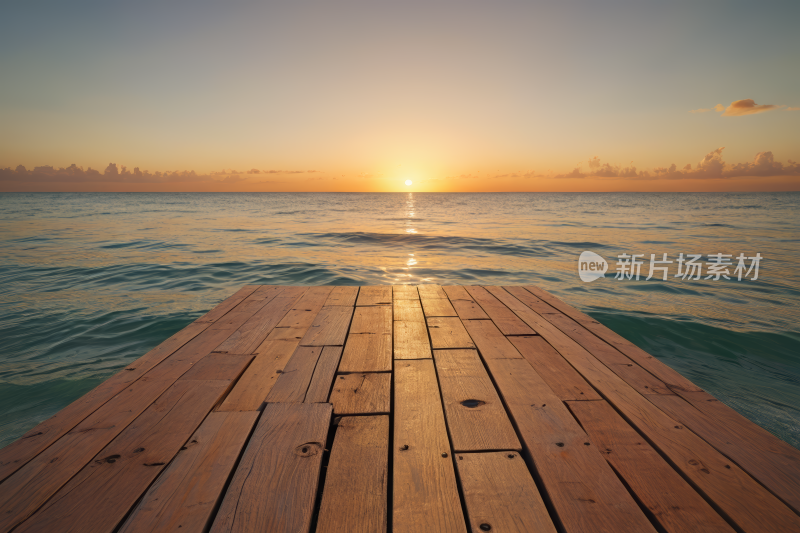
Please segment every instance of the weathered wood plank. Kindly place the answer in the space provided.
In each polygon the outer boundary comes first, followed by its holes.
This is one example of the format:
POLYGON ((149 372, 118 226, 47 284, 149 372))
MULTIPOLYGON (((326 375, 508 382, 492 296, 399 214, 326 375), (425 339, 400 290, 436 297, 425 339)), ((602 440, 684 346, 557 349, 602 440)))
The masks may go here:
POLYGON ((571 411, 603 455, 665 531, 673 532, 694 531, 729 533, 734 531, 720 515, 632 428, 618 414, 606 401, 573 401, 567 402, 571 411))
POLYGON ((432 349, 475 348, 475 345, 464 327, 461 320, 456 317, 434 317, 427 320, 432 349))
POLYGON ((484 359, 511 358, 517 358, 521 360, 522 356, 491 320, 465 320, 463 323, 481 354, 484 359))
POLYGON ((295 328, 306 329, 310 327, 314 319, 324 305, 332 290, 331 286, 318 286, 311 287, 300 297, 286 314, 275 327, 278 328, 295 328))
POLYGON ((565 531, 578 533, 601 532, 613 533, 622 532, 639 533, 656 531, 588 437, 563 404, 525 359, 487 359, 486 363, 522 439, 526 457, 540 477, 551 502, 565 531))
POLYGON ((344 373, 361 372, 383 372, 392 370, 392 334, 350 334, 347 339, 339 370, 344 373))
POLYGON ((425 359, 397 361, 395 372, 395 394, 393 465, 393 531, 397 533, 428 531, 463 533, 466 528, 458 493, 452 459, 433 361, 425 359))
POLYGON ((329 346, 324 348, 317 362, 312 379, 305 396, 304 403, 326 403, 330 394, 332 385, 336 371, 338 367, 342 352, 342 347, 338 346, 329 346))
POLYGON ((124 369, 101 384, 48 419, 40 423, 26 433, 19 439, 0 450, 0 481, 4 480, 80 423, 114 397, 119 394, 157 365, 207 329, 212 323, 193 323, 175 334, 140 358, 128 365, 124 369))
POLYGON ((537 333, 532 329, 516 315, 513 311, 508 308, 488 291, 491 287, 484 288, 479 286, 467 286, 466 289, 474 301, 479 304, 504 335, 533 335, 537 333))
POLYGON ((256 291, 261 286, 257 285, 246 285, 224 300, 201 317, 194 321, 198 323, 212 323, 223 316, 256 291))
POLYGON ((520 450, 521 446, 507 414, 495 389, 476 351, 472 350, 436 350, 434 356, 449 431, 454 452, 499 450, 520 450))
POLYGON ((422 310, 422 305, 419 299, 414 300, 410 299, 393 300, 393 316, 395 321, 416 322, 425 322, 425 317, 422 310))
POLYGON ((419 300, 419 294, 416 286, 410 285, 393 285, 393 300, 419 300))
POLYGON ((356 306, 391 305, 392 303, 392 286, 388 285, 384 285, 380 286, 362 286, 359 291, 356 306))
POLYGON ((432 357, 427 328, 425 322, 415 322, 394 321, 394 359, 419 359, 432 357))
POLYGON ((335 286, 332 290, 328 298, 325 303, 325 307, 334 306, 341 306, 354 307, 359 289, 357 286, 335 286))
POLYGON ((550 517, 540 494, 523 460, 518 453, 505 451, 488 453, 457 453, 456 463, 472 533, 491 531, 527 533, 532 532, 555 533, 556 529, 550 517))
POLYGON ((249 366, 222 403, 216 410, 220 411, 252 411, 261 410, 266 398, 298 345, 297 341, 265 341, 258 349, 253 361, 249 366))
POLYGON ((680 395, 688 398, 689 403, 681 398, 669 395, 649 395, 648 399, 675 420, 685 425, 736 463, 796 511, 800 511, 800 451, 745 418, 706 392, 680 391, 680 395), (698 409, 698 404, 706 409, 706 413, 698 409))
POLYGON ((453 302, 457 300, 463 300, 472 301, 472 298, 463 286, 459 285, 454 285, 452 286, 443 286, 442 288, 448 298, 453 302))
POLYGON ((314 374, 315 367, 324 347, 309 347, 299 346, 295 350, 266 397, 266 403, 303 402, 314 374))
POLYGON ((378 533, 387 531, 388 452, 389 446, 389 416, 384 416, 345 417, 338 423, 330 457, 317 525, 317 533, 361 532, 366 533, 378 533))
POLYGON ((120 529, 120 533, 148 533, 152 531, 203 531, 208 527, 217 503, 221 501, 224 488, 255 424, 259 413, 255 411, 245 412, 214 412, 210 414, 162 474, 158 477, 120 529))
POLYGON ((301 346, 321 346, 344 345, 353 313, 355 308, 344 306, 332 306, 330 307, 324 307, 315 318, 311 326, 300 342, 301 346))
POLYGON ((602 398, 571 365, 551 346, 541 336, 516 336, 509 339, 521 354, 534 368, 554 392, 562 401, 571 400, 598 400, 602 398))
POLYGON ((388 306, 372 306, 356 308, 350 328, 350 334, 391 334, 392 330, 392 307, 388 306))
POLYGON ((229 388, 232 380, 241 373, 251 356, 229 356, 239 360, 239 368, 230 366, 220 370, 220 380, 180 379, 164 394, 96 455, 90 463, 85 465, 36 512, 18 527, 16 531, 55 531, 110 532, 116 528, 152 482, 175 455, 229 388))
POLYGON ((452 300, 451 302, 458 316, 463 320, 470 320, 481 319, 490 320, 490 317, 485 312, 481 306, 471 300, 452 300))
POLYGON ((331 417, 331 405, 326 403, 298 404, 267 404, 242 457, 211 528, 211 533, 260 531, 279 532, 308 532, 310 525, 318 486, 322 457, 331 417))
POLYGON ((258 310, 255 314, 235 331, 227 340, 217 347, 216 351, 233 354, 252 354, 265 339, 274 327, 278 324, 305 292, 308 288, 302 287, 285 287, 283 291, 258 310))
POLYGON ((336 376, 330 398, 330 402, 333 406, 334 414, 339 415, 351 415, 389 413, 391 400, 390 394, 391 388, 391 373, 358 373, 340 375, 336 376))
POLYGON ((417 287, 419 294, 420 298, 424 298, 428 299, 439 298, 447 299, 447 295, 444 291, 440 285, 432 284, 428 284, 426 285, 418 285, 417 287))
POLYGON ((421 300, 424 311, 424 317, 454 317, 458 315, 448 299, 444 298, 423 298, 421 300))

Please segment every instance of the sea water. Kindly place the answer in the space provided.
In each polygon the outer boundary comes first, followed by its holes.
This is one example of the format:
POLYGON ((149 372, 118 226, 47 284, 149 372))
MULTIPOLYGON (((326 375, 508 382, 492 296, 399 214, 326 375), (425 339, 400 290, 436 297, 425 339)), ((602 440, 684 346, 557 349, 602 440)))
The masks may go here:
POLYGON ((167 338, 245 284, 344 285, 428 283, 498 285, 531 284, 545 288, 637 344, 755 422, 800 448, 800 193, 718 194, 580 194, 529 193, 481 194, 388 193, 384 194, 314 193, 196 194, 0 193, 0 446, 8 444, 167 338), (606 277, 585 283, 578 276, 578 256, 588 250, 608 260, 606 277), (677 277, 679 254, 700 254, 704 270, 700 280, 677 277), (730 279, 705 279, 709 254, 731 255, 730 279), (640 277, 615 279, 621 255, 641 254, 640 277), (754 269, 740 281, 733 273, 739 256, 761 256, 757 280, 754 269), (652 253, 659 261, 667 253, 668 280, 659 272, 646 281, 652 253))

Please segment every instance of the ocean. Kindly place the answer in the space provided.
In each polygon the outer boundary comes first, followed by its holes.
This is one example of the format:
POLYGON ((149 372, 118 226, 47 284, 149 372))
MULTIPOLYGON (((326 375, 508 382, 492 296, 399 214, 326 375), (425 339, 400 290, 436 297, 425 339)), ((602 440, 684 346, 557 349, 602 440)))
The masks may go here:
POLYGON ((753 421, 799 448, 800 444, 800 193, 619 193, 512 193, 490 194, 424 193, 247 193, 223 194, 201 193, 1 193, 0 197, 0 447, 8 444, 204 313, 244 284, 346 285, 423 283, 501 285, 531 284, 543 287, 645 349, 753 421), (578 257, 586 250, 602 256, 609 264, 605 277, 586 283, 578 276, 578 257), (700 254, 701 279, 676 277, 679 255, 700 254), (709 255, 730 254, 729 278, 707 279, 709 255), (641 275, 614 279, 623 255, 641 254, 641 275), (734 272, 738 255, 761 257, 756 280, 754 268, 740 280, 734 272), (647 281, 652 253, 659 261, 667 253, 668 280, 659 272, 647 281))

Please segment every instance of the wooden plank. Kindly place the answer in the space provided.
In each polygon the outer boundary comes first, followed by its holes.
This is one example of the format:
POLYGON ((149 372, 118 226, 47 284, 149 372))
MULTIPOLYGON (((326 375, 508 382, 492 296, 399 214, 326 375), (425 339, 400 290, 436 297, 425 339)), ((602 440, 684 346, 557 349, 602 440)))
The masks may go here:
POLYGON ((353 307, 337 306, 324 307, 317 315, 308 331, 300 342, 301 346, 321 346, 344 345, 347 334, 354 309, 353 307))
MULTIPOLYGON (((275 341, 293 341, 297 343, 301 340, 308 331, 309 327, 301 328, 279 327, 275 327, 261 344, 269 343, 275 341)), ((257 354, 260 347, 253 353, 257 354)))
POLYGON ((458 315, 448 299, 444 298, 424 298, 421 300, 425 317, 437 317, 441 316, 450 317, 454 317, 458 315))
POLYGON ((339 370, 344 373, 361 372, 384 372, 392 370, 392 334, 350 334, 347 339, 339 370))
POLYGON ((366 533, 387 532, 387 498, 389 431, 389 416, 368 416, 364 417, 345 417, 338 423, 329 461, 316 530, 317 533, 361 532, 366 533))
POLYGON ((418 285, 417 287, 419 294, 420 298, 425 298, 429 299, 440 298, 447 299, 447 295, 444 291, 440 285, 430 284, 425 285, 418 285))
POLYGON ((427 531, 463 533, 466 528, 457 487, 452 459, 433 361, 424 359, 398 361, 395 370, 395 394, 393 465, 393 532, 398 533, 427 531))
POLYGON ((654 532, 653 527, 591 441, 563 404, 525 359, 487 359, 486 363, 514 422, 524 445, 526 460, 532 463, 531 470, 537 472, 562 525, 564 531, 580 533, 599 532, 654 532))
POLYGON ((634 429, 629 426, 607 402, 601 401, 571 401, 567 403, 571 411, 591 438, 592 443, 597 447, 641 503, 665 531, 693 531, 733 533, 733 529, 726 522, 634 429))
POLYGON ((522 356, 492 321, 484 320, 468 320, 463 323, 484 359, 511 358, 522 358, 522 356))
POLYGON ((460 320, 455 317, 434 317, 429 319, 427 323, 431 342, 432 349, 475 348, 475 345, 460 320))
POLYGON ((280 321, 275 327, 282 328, 299 328, 304 330, 310 327, 314 319, 324 305, 332 290, 332 287, 326 286, 318 286, 316 287, 311 287, 300 297, 289 311, 280 321))
POLYGON ((532 335, 537 333, 532 329, 486 289, 478 286, 467 286, 466 289, 474 301, 479 304, 497 326, 500 331, 505 335, 532 335))
POLYGON ((219 407, 217 411, 252 411, 261 410, 267 396, 285 367, 298 345, 297 341, 265 341, 258 349, 253 361, 219 407))
POLYGON ((798 513, 800 506, 800 451, 745 418, 707 393, 682 391, 681 396, 688 397, 689 403, 684 399, 675 396, 663 395, 649 395, 648 399, 675 420, 686 426, 736 463, 798 513), (697 408, 698 404, 706 408, 709 413, 704 413, 697 408))
POLYGON ((227 340, 217 347, 216 351, 233 354, 253 354, 270 332, 283 318, 306 291, 305 287, 286 287, 281 293, 262 307, 248 320, 235 331, 227 340))
POLYGON ((472 298, 463 286, 459 285, 453 285, 451 286, 443 286, 442 288, 448 298, 453 302, 457 300, 461 300, 472 301, 472 298))
POLYGON ((359 289, 357 286, 335 286, 332 290, 328 298, 325 303, 325 307, 334 306, 341 306, 354 307, 359 289))
POLYGON ((427 328, 425 322, 415 322, 394 321, 394 359, 419 359, 432 357, 427 328))
POLYGON ((192 323, 163 342, 110 378, 48 419, 40 423, 26 433, 19 439, 0 450, 0 481, 4 480, 84 420, 114 397, 122 392, 154 367, 207 329, 211 323, 192 323))
POLYGON ((278 532, 305 532, 309 530, 316 497, 323 453, 331 417, 331 405, 322 403, 298 404, 267 404, 242 457, 211 528, 211 533, 261 531, 278 532))
POLYGON ((608 401, 625 417, 627 421, 648 438, 652 445, 709 498, 743 531, 781 531, 800 530, 800 517, 735 464, 695 434, 676 422, 644 397, 576 342, 562 332, 540 315, 528 308, 517 310, 518 315, 529 323, 608 401))
POLYGON ((212 412, 206 419, 161 475, 155 481, 120 529, 120 533, 142 533, 154 531, 204 531, 209 525, 215 508, 222 498, 222 493, 258 417, 258 411, 244 412, 212 412))
POLYGON ((338 346, 329 346, 324 348, 318 360, 312 379, 305 396, 304 403, 326 403, 330 394, 332 385, 342 352, 342 347, 338 346))
POLYGON ((99 452, 143 412, 183 374, 229 336, 238 322, 242 323, 258 308, 250 305, 245 312, 234 311, 216 322, 103 405, 5 480, 0 491, 0 530, 4 530, 8 524, 17 523, 29 516, 81 469, 99 452), (229 317, 233 313, 237 318, 229 317))
POLYGON ((453 449, 457 452, 500 450, 521 450, 521 446, 507 414, 476 350, 436 350, 434 355, 441 393, 453 449))
POLYGON ((419 296, 418 291, 416 287, 412 285, 393 285, 393 300, 418 300, 419 296))
MULTIPOLYGON (((36 512, 15 530, 24 532, 51 531, 113 532, 157 476, 173 458, 230 386, 230 379, 208 380, 181 379, 98 453, 90 463, 85 465, 36 512)), ((221 373, 221 377, 230 377, 233 372, 221 373)), ((238 357, 243 364, 250 357, 238 357)), ((7 524, 8 514, 1 519, 7 524)), ((242 372, 243 366, 235 372, 242 372)))
POLYGON ((246 285, 224 300, 199 318, 194 321, 198 323, 212 323, 223 316, 256 291, 261 286, 257 285, 246 285))
POLYGON ((584 314, 543 290, 535 287, 526 287, 527 291, 523 291, 516 288, 513 292, 509 287, 509 292, 515 295, 519 294, 518 298, 527 305, 532 300, 536 300, 537 296, 546 298, 547 303, 578 322, 593 333, 616 348, 622 353, 674 390, 701 391, 702 389, 670 367, 590 317, 584 314))
POLYGON ((551 346, 541 336, 517 336, 509 338, 510 341, 520 353, 534 368, 558 397, 563 401, 570 400, 598 400, 602 398, 570 364, 551 346))
POLYGON ((381 286, 364 286, 360 287, 356 306, 390 305, 392 304, 392 286, 388 285, 381 286))
POLYGON ((312 379, 317 362, 324 347, 309 347, 299 346, 295 350, 288 362, 269 392, 266 397, 266 403, 303 402, 312 379))
POLYGON ((334 381, 333 389, 331 393, 330 399, 335 415, 351 415, 389 413, 390 409, 391 373, 358 373, 352 374, 338 375, 334 381))
POLYGON ((540 494, 523 460, 517 452, 494 452, 490 453, 457 453, 456 464, 472 533, 480 533, 490 531, 526 533, 530 532, 555 533, 556 529, 550 517, 540 494))
POLYGON ((392 330, 392 307, 388 306, 374 306, 366 307, 356 308, 350 328, 350 334, 391 334, 392 330))
POLYGON ((413 300, 407 300, 401 299, 393 301, 393 315, 395 321, 416 322, 425 322, 425 318, 422 309, 422 305, 419 299, 413 300))
POLYGON ((467 320, 482 319, 489 320, 490 318, 485 312, 481 306, 471 300, 452 300, 451 302, 458 316, 463 320, 467 320))

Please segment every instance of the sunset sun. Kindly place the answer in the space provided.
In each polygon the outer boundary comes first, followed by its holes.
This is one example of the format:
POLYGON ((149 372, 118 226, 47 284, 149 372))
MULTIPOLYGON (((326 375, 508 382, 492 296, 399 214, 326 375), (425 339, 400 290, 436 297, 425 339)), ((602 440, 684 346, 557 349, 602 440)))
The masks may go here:
POLYGON ((411 181, 413 180, 406 180, 405 183, 406 186, 411 186, 413 182, 411 181))

